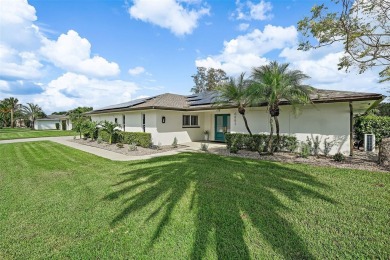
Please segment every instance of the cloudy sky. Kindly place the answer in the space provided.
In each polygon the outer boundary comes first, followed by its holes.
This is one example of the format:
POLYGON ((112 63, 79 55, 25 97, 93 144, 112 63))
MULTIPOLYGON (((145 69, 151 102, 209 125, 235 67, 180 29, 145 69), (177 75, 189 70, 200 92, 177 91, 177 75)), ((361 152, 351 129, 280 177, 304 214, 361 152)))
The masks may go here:
POLYGON ((92 106, 96 108, 137 98, 164 93, 188 94, 193 84, 191 76, 196 73, 196 66, 222 68, 231 76, 250 71, 252 67, 264 65, 271 60, 291 63, 292 67, 302 70, 312 78, 307 82, 318 88, 385 93, 384 84, 378 84, 377 71, 369 71, 362 75, 352 71, 348 74, 337 70, 336 64, 342 52, 342 46, 337 46, 306 52, 297 51, 297 46, 300 36, 297 30, 297 21, 307 15, 314 4, 324 2, 312 0, 235 0, 208 0, 106 0, 0 0, 0 99, 12 96, 17 97, 20 101, 37 103, 48 113, 70 109, 79 106, 92 106))

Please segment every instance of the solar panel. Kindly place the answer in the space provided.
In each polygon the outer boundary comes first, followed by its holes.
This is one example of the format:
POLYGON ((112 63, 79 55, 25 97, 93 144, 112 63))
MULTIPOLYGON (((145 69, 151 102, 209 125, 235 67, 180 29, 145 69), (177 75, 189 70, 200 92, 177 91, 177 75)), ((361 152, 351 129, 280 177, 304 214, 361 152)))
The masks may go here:
POLYGON ((210 91, 208 92, 204 92, 194 95, 188 96, 187 99, 189 103, 190 106, 194 106, 205 105, 215 103, 216 99, 219 95, 219 93, 214 91, 210 91))
POLYGON ((107 110, 114 109, 126 108, 138 105, 143 103, 149 100, 154 98, 155 97, 152 97, 148 98, 143 98, 134 100, 127 102, 122 103, 109 106, 97 109, 95 111, 107 110))

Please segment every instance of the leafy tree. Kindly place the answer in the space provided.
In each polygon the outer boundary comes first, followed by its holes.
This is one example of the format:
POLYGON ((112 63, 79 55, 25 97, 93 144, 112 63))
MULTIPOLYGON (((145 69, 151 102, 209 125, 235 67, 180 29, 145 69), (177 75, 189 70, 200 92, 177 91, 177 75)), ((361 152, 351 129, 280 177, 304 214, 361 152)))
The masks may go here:
POLYGON ((111 122, 106 120, 102 124, 102 131, 106 132, 109 136, 109 144, 113 143, 112 142, 112 138, 114 134, 120 131, 120 125, 116 123, 111 122))
POLYGON ((237 79, 233 78, 230 78, 229 82, 222 85, 217 88, 219 94, 215 101, 217 106, 229 105, 233 105, 237 107, 239 114, 242 115, 246 128, 250 136, 252 136, 252 133, 248 125, 247 119, 245 115, 246 111, 246 107, 250 105, 252 101, 252 99, 249 93, 249 89, 250 81, 247 79, 245 79, 245 73, 242 73, 237 79))
POLYGON ((225 82, 228 78, 226 75, 226 72, 221 69, 217 69, 211 68, 206 69, 205 67, 197 67, 197 74, 190 76, 192 77, 195 84, 195 86, 190 90, 194 93, 199 93, 207 91, 215 90, 219 85, 225 82))
POLYGON ((11 123, 11 128, 14 128, 14 115, 16 111, 20 110, 21 106, 18 102, 20 101, 17 98, 11 97, 9 98, 4 99, 5 105, 8 109, 10 111, 11 123))
POLYGON ((276 143, 276 147, 279 147, 280 137, 279 121, 278 117, 280 113, 279 105, 282 100, 287 100, 292 106, 295 113, 299 110, 299 105, 310 103, 310 94, 312 90, 311 86, 302 84, 302 81, 309 77, 299 70, 289 70, 289 63, 279 64, 275 61, 271 61, 270 64, 255 68, 253 68, 252 75, 253 82, 251 86, 251 94, 256 98, 258 102, 267 102, 267 109, 270 115, 270 135, 268 145, 268 151, 272 154, 273 150, 272 138, 274 129, 273 124, 274 120, 277 134, 276 143))
POLYGON ((344 46, 344 55, 339 61, 338 68, 347 70, 352 66, 357 66, 361 74, 369 68, 380 66, 381 70, 379 74, 382 79, 381 82, 390 80, 390 54, 389 50, 390 46, 390 0, 332 0, 340 10, 338 11, 329 11, 329 8, 323 4, 318 6, 314 6, 311 10, 311 17, 306 17, 298 22, 298 30, 302 33, 305 38, 300 44, 299 49, 304 50, 330 45, 337 42, 341 42, 344 46), (318 39, 315 43, 313 38, 318 39))
POLYGON ((62 111, 58 112, 53 112, 52 115, 65 115, 69 112, 67 111, 62 111))
POLYGON ((22 106, 22 112, 31 122, 30 126, 33 130, 34 129, 35 121, 41 114, 43 112, 40 106, 36 104, 31 103, 27 103, 27 106, 22 106))
POLYGON ((84 122, 92 120, 87 116, 83 113, 90 111, 94 109, 91 107, 78 107, 68 112, 70 118, 72 122, 73 128, 75 131, 79 132, 80 138, 81 138, 83 130, 84 129, 86 124, 88 124, 84 122))

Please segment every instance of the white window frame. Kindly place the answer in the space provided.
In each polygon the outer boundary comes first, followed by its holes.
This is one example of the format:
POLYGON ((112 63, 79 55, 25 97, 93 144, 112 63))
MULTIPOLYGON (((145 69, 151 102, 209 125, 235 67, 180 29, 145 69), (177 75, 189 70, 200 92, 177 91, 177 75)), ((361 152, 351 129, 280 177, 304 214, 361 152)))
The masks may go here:
POLYGON ((189 115, 185 114, 187 115, 182 115, 182 127, 185 128, 191 128, 191 127, 195 128, 199 127, 199 116, 197 115, 189 115), (187 125, 184 124, 184 117, 189 117, 189 124, 187 125), (196 125, 192 124, 193 120, 194 117, 198 118, 196 120, 197 124, 196 125))

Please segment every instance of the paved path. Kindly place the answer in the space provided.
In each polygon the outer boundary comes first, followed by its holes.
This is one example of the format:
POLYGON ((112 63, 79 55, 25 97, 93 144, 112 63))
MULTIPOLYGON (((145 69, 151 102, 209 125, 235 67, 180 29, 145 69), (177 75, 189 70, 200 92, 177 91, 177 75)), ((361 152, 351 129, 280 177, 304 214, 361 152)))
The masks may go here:
MULTIPOLYGON (((115 161, 123 161, 142 160, 157 157, 177 154, 183 152, 192 152, 200 150, 200 142, 196 142, 184 143, 186 147, 180 149, 148 155, 138 156, 134 156, 126 155, 106 150, 77 143, 71 141, 74 137, 66 136, 60 137, 50 137, 30 138, 22 139, 4 140, 0 141, 0 144, 18 143, 23 142, 46 141, 51 141, 86 152, 105 158, 115 161)), ((208 148, 224 146, 222 144, 210 143, 208 148)))

